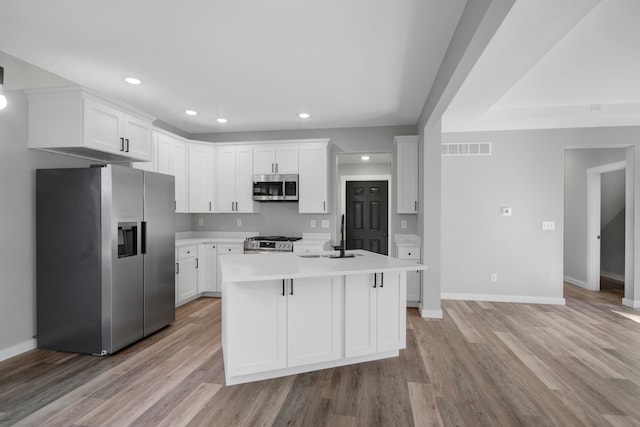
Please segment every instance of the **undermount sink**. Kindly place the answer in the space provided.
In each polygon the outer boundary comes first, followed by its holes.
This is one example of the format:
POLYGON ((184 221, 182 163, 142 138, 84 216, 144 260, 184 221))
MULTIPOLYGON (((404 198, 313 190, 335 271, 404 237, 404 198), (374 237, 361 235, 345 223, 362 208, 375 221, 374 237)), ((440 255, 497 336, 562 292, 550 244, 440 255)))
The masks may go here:
MULTIPOLYGON (((304 258, 323 258, 342 259, 336 254, 306 254, 304 255, 298 255, 299 257, 304 258)), ((362 256, 362 254, 357 253, 353 253, 351 254, 346 254, 346 256, 341 258, 353 258, 357 256, 362 256)))

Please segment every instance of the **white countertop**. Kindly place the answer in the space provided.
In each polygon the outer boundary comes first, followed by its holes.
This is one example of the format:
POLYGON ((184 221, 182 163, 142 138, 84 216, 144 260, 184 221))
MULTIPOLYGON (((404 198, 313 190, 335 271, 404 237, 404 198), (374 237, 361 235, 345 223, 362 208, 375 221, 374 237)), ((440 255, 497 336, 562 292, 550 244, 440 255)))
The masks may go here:
POLYGON ((257 236, 260 233, 254 232, 181 232, 176 234, 175 246, 180 247, 205 243, 243 243, 247 237, 257 236))
MULTIPOLYGON (((353 258, 334 259, 326 257, 320 258, 308 258, 309 254, 280 253, 268 254, 246 254, 226 255, 220 259, 223 282, 243 282, 278 279, 289 279, 371 273, 394 271, 427 270, 427 266, 415 263, 415 261, 402 260, 361 250, 347 251, 347 253, 359 254, 353 258)), ((329 251, 315 254, 327 255, 337 254, 337 251, 329 251)))

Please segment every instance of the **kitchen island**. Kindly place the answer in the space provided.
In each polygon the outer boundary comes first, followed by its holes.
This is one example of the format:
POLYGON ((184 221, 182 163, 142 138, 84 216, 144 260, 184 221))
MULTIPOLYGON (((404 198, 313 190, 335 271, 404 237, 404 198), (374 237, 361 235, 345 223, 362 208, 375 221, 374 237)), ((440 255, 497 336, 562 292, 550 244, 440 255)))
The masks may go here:
POLYGON ((221 258, 223 287, 222 310, 222 341, 226 384, 231 385, 397 356, 406 345, 406 272, 413 270, 426 270, 426 266, 361 250, 348 252, 355 256, 348 258, 329 258, 337 252, 310 254, 295 254, 291 253, 227 255, 221 258))

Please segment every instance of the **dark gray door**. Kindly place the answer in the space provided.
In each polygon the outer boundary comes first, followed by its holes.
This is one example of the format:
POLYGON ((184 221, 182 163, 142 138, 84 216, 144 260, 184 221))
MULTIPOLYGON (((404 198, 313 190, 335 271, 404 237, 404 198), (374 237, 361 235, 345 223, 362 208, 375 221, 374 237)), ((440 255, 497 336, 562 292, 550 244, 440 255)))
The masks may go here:
POLYGON ((175 318, 175 231, 174 194, 175 188, 173 176, 150 172, 145 172, 144 185, 144 220, 142 228, 142 249, 144 253, 144 336, 151 334, 172 322, 175 318))
POLYGON ((388 254, 388 181, 347 181, 346 186, 346 249, 363 249, 386 255, 388 254))

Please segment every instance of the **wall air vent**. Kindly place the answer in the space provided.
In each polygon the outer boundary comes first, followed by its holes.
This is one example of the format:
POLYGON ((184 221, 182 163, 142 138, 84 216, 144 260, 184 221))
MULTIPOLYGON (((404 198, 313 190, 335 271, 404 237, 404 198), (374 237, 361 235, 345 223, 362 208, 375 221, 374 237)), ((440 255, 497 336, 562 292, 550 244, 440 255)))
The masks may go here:
POLYGON ((466 143, 443 143, 441 146, 441 152, 442 156, 486 156, 492 154, 491 142, 470 142, 466 143))

